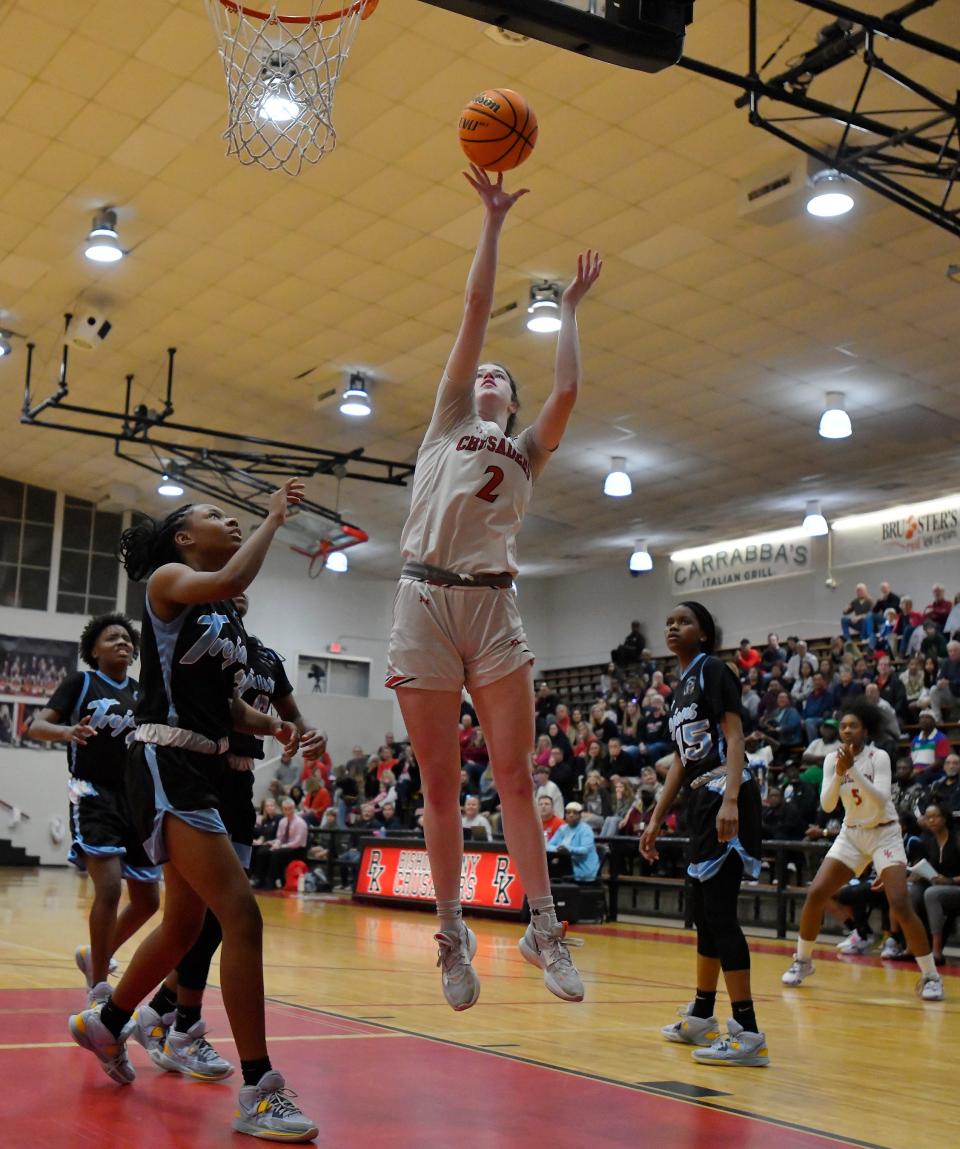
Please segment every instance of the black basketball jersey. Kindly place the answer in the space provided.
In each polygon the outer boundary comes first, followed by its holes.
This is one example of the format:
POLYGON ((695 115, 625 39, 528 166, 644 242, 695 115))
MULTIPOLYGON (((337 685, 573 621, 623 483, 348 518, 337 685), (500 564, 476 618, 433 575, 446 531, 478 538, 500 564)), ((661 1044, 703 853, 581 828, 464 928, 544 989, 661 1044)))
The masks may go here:
POLYGON ((717 657, 700 654, 684 671, 674 693, 670 709, 669 728, 684 767, 684 784, 689 784, 698 776, 725 763, 726 749, 721 720, 725 713, 741 714, 741 688, 738 680, 726 665, 717 657))
POLYGON ((136 724, 158 723, 187 729, 217 741, 231 732, 231 701, 242 680, 247 662, 247 637, 231 603, 221 602, 185 606, 178 617, 168 622, 158 619, 152 610, 148 594, 145 601, 140 658, 141 665, 140 698, 136 710, 136 724))
MULTIPOLYGON (((273 703, 293 693, 293 688, 285 672, 280 656, 272 649, 264 646, 254 636, 247 636, 248 663, 238 688, 239 698, 261 713, 268 713, 273 703)), ((234 731, 230 737, 230 752, 238 756, 259 759, 264 758, 263 737, 234 731)))
POLYGON ((62 681, 46 706, 58 713, 64 725, 76 725, 85 717, 89 717, 89 726, 98 733, 84 745, 69 743, 67 752, 70 774, 76 778, 103 785, 122 785, 128 742, 135 724, 134 713, 139 693, 137 681, 129 677, 117 683, 101 671, 73 672, 62 681))

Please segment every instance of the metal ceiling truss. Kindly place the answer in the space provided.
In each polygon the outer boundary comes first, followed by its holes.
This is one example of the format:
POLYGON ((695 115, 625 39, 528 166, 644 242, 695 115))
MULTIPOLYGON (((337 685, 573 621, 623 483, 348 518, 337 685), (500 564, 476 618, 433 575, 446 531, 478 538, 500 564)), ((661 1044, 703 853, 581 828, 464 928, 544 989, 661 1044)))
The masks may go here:
POLYGON ((794 0, 798 5, 830 15, 835 20, 820 31, 816 44, 786 70, 770 79, 761 79, 757 59, 759 0, 750 0, 748 12, 748 71, 745 76, 684 56, 678 66, 744 89, 736 105, 749 107, 749 122, 924 219, 960 238, 960 91, 942 95, 882 59, 884 42, 897 42, 916 50, 919 60, 940 59, 960 65, 960 49, 912 32, 902 23, 911 16, 936 4, 940 0, 914 0, 883 16, 873 16, 832 0, 794 0), (809 94, 818 76, 837 67, 859 62, 863 70, 847 108, 819 100, 809 94), (870 108, 867 104, 877 98, 878 79, 883 80, 884 93, 906 98, 905 106, 870 108), (822 138, 841 127, 838 143, 827 146, 822 138), (793 109, 793 114, 770 114, 768 104, 793 109), (873 137, 868 143, 857 143, 866 135, 873 137))
MULTIPOLYGON (((113 441, 115 456, 159 476, 174 475, 183 483, 226 504, 263 517, 270 493, 287 479, 325 476, 405 487, 415 465, 368 456, 362 447, 343 453, 309 445, 290 443, 172 421, 175 348, 168 349, 165 400, 160 411, 132 403, 133 374, 126 375, 124 408, 121 412, 71 403, 67 375, 69 347, 63 346, 57 390, 37 403, 32 394, 32 363, 35 344, 28 342, 21 424, 113 441)), ((359 531, 334 509, 306 498, 299 508, 331 523, 331 538, 346 528, 359 531)))

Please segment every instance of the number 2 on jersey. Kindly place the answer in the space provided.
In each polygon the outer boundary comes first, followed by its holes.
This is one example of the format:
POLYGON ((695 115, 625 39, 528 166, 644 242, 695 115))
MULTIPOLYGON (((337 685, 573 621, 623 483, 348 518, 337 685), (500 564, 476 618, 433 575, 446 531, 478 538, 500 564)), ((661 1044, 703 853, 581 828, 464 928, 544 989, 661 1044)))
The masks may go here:
POLYGON ((485 469, 484 474, 491 476, 488 482, 484 485, 480 491, 476 492, 476 497, 493 504, 498 496, 495 492, 504 479, 504 471, 498 466, 492 465, 485 469))

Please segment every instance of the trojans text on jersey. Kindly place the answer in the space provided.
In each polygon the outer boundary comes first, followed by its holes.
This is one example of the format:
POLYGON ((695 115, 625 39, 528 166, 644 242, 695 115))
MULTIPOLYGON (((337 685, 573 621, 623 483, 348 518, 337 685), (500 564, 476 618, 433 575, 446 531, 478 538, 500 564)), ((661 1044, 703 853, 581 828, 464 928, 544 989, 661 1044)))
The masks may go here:
POLYGON ((511 459, 519 465, 529 480, 531 472, 529 461, 524 455, 517 451, 509 439, 505 437, 492 435, 488 436, 464 435, 457 441, 456 451, 477 452, 485 450, 498 455, 511 459))

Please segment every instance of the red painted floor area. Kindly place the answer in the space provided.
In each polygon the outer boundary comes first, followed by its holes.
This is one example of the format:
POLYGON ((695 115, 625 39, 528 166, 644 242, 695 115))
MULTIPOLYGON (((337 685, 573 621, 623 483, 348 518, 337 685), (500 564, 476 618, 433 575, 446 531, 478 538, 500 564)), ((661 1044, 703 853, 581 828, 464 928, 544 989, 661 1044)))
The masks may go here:
MULTIPOLYGON (((798 1149, 826 1149, 844 1142, 476 1050, 386 1030, 375 1025, 275 1003, 267 1008, 273 1060, 299 1094, 303 1109, 319 1122, 321 1133, 316 1145, 329 1149, 522 1149, 541 1142, 555 1149, 579 1149, 594 1145, 622 1149, 658 1143, 673 1149, 798 1149)), ((0 1144, 35 1149, 113 1149, 203 1149, 218 1145, 240 1145, 230 1127, 238 1080, 203 1086, 156 1070, 134 1042, 131 1056, 139 1075, 133 1087, 117 1087, 104 1075, 94 1057, 71 1044, 65 1020, 83 997, 73 990, 0 991, 0 1072, 6 1085, 0 1096, 0 1144)), ((235 1055, 218 997, 212 994, 207 1013, 213 1039, 228 1058, 235 1055)))

